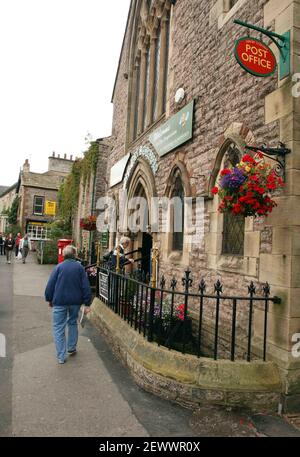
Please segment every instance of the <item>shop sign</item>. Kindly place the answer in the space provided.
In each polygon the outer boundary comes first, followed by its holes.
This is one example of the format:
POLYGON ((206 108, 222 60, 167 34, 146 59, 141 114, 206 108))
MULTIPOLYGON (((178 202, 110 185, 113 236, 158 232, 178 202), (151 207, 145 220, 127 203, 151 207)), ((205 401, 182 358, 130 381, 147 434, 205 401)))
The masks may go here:
POLYGON ((193 134, 193 123, 194 101, 191 102, 175 115, 170 118, 167 122, 153 132, 149 137, 150 142, 151 142, 159 155, 162 156, 175 149, 192 138, 193 134))
POLYGON ((109 238, 109 232, 107 231, 101 233, 101 244, 103 248, 108 248, 109 238))
POLYGON ((275 56, 271 49, 261 41, 254 38, 244 37, 239 39, 236 43, 235 48, 235 55, 236 59, 241 67, 251 74, 255 76, 262 77, 266 77, 271 75, 275 72, 277 65, 275 56))
POLYGON ((99 295, 106 300, 108 300, 108 284, 109 286, 108 274, 106 273, 99 272, 99 295))
POLYGON ((45 215, 51 216, 55 216, 56 214, 56 202, 52 201, 46 201, 45 204, 45 215))

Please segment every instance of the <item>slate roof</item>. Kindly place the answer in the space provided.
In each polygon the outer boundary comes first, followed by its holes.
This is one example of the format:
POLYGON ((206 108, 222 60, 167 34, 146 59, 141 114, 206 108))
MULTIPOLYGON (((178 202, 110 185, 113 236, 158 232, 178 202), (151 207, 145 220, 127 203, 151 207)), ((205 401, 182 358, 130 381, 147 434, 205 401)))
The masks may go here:
POLYGON ((21 185, 29 187, 34 187, 46 189, 58 190, 64 179, 67 175, 67 173, 62 173, 50 171, 42 174, 38 173, 30 172, 22 173, 22 180, 21 185))

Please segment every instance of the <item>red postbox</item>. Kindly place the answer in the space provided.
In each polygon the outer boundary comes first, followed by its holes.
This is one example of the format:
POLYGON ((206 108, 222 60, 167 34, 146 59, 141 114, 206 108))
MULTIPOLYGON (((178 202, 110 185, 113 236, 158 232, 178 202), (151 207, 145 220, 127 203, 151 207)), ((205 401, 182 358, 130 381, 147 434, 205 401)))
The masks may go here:
POLYGON ((65 247, 73 243, 73 240, 67 239, 61 239, 57 241, 58 251, 58 263, 62 263, 64 260, 63 251, 65 247))

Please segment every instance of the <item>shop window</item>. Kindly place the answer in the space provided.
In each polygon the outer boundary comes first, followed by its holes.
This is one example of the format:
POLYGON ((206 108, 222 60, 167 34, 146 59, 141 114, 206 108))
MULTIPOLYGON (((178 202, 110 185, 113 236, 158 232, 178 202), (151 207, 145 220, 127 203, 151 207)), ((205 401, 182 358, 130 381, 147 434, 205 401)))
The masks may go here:
POLYGON ((33 214, 36 215, 43 215, 44 209, 44 197, 36 196, 34 197, 33 214))
POLYGON ((180 176, 176 178, 172 195, 172 198, 176 198, 177 200, 176 204, 173 205, 173 234, 172 247, 173 251, 182 251, 184 242, 184 190, 180 176), (178 203, 178 197, 181 200, 178 203))

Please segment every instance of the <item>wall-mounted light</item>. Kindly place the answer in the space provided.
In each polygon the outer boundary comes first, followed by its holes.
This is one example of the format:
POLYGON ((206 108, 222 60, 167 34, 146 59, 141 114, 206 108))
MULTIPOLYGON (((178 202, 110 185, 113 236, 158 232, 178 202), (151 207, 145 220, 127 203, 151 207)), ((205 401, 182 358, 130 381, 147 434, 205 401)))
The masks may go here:
POLYGON ((176 104, 179 104, 184 100, 185 96, 185 90, 183 88, 179 88, 176 93, 175 96, 175 100, 176 104))

